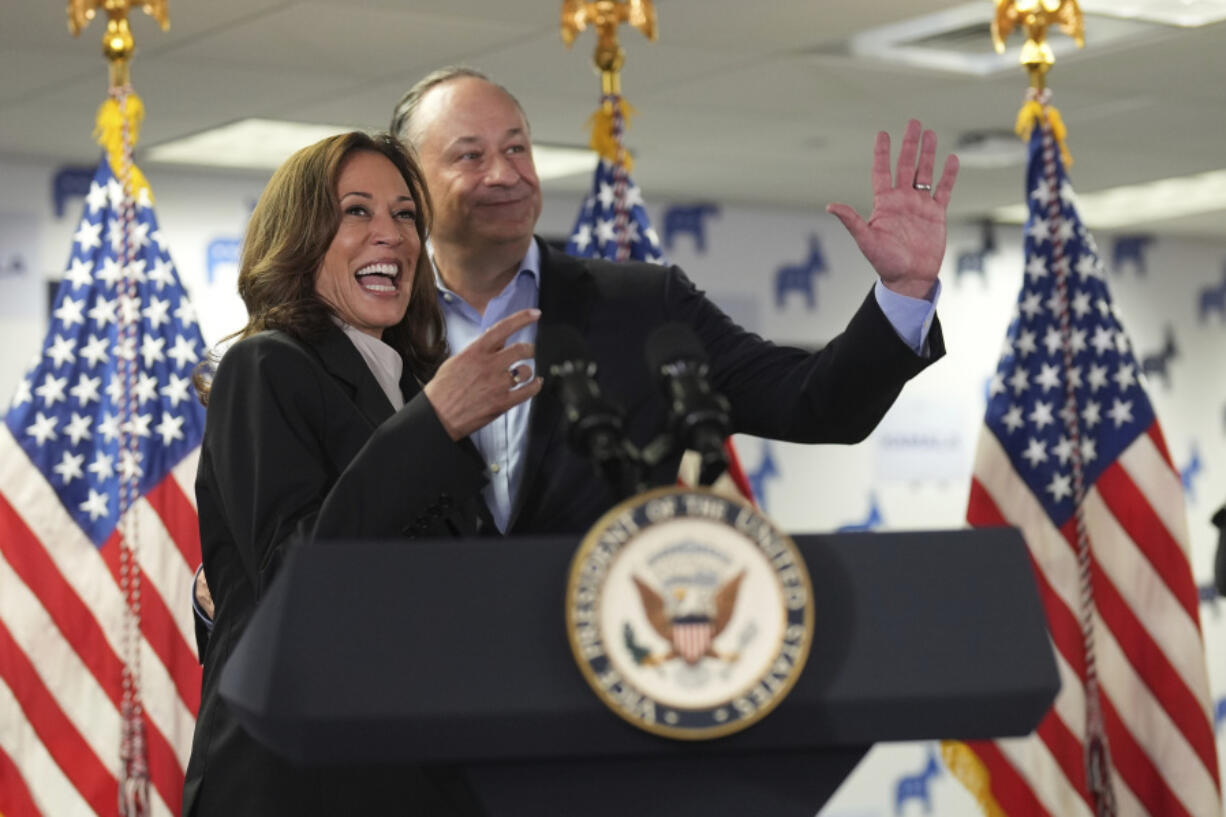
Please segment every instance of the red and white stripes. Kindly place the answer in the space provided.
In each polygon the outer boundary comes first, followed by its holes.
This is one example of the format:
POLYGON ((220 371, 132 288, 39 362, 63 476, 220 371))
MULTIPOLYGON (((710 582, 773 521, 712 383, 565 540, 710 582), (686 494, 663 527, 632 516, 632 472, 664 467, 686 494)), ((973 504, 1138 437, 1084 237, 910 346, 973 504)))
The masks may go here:
MULTIPOLYGON (((6 784, 0 788, 0 814, 11 817, 25 813, 115 815, 118 810, 123 664, 124 600, 119 581, 120 536, 116 535, 96 549, 64 510, 54 492, 5 427, 0 427, 0 588, 0 745, 0 767, 6 784)), ((190 485, 180 483, 187 469, 174 474, 132 507, 144 542, 139 550, 142 606, 138 646, 141 665, 142 719, 148 755, 151 815, 179 814, 183 781, 200 693, 200 669, 196 660, 188 594, 200 547, 190 485)))
MULTIPOLYGON (((1085 494, 1084 514, 1093 596, 1092 618, 1104 730, 1111 748, 1110 769, 1116 812, 1121 815, 1220 815, 1222 810, 1208 686, 1179 480, 1155 424, 1123 453, 1085 494)), ((1054 707, 1033 735, 1028 738, 969 744, 988 770, 995 799, 1009 816, 1093 814, 1083 758, 1086 709, 1086 656, 1080 627, 1076 524, 1071 521, 1057 530, 1014 469, 994 435, 981 435, 968 518, 976 526, 1011 524, 1021 527, 1031 555, 1063 682, 1054 707)))

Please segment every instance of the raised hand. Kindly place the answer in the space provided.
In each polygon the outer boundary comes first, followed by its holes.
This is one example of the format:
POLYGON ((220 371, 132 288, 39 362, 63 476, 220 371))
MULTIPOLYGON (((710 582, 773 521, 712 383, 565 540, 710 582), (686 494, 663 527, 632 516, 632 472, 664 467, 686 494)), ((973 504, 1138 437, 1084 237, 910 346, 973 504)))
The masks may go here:
POLYGON ((946 212, 959 166, 957 157, 951 154, 946 158, 940 181, 933 187, 936 146, 936 136, 931 130, 923 131, 919 121, 913 119, 908 122, 902 141, 896 175, 892 177, 890 167, 890 136, 882 130, 876 137, 872 174, 873 210, 867 222, 849 205, 834 202, 825 208, 843 223, 885 286, 901 294, 916 297, 928 297, 937 279, 946 247, 946 212))
POLYGON ((448 434, 455 441, 479 429, 510 408, 535 396, 542 388, 543 378, 532 376, 530 367, 517 362, 534 357, 534 346, 528 343, 506 344, 510 336, 540 318, 539 309, 525 309, 508 316, 492 326, 462 351, 445 361, 423 390, 448 434))

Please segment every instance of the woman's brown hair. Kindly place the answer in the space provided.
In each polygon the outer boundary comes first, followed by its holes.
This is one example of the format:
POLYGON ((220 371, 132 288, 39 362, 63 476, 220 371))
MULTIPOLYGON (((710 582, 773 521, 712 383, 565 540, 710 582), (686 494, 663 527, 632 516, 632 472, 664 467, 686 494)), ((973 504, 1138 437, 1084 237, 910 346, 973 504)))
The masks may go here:
MULTIPOLYGON (((336 188, 343 163, 355 152, 370 151, 387 157, 401 174, 417 207, 416 229, 422 246, 413 277, 409 306, 401 322, 384 330, 382 340, 400 352, 407 368, 423 381, 431 377, 446 356, 446 336, 432 268, 424 245, 430 222, 430 202, 416 158, 393 136, 383 133, 372 135, 355 131, 324 139, 293 154, 273 174, 251 216, 243 244, 237 287, 249 314, 245 327, 224 339, 245 338, 264 330, 277 329, 304 340, 319 337, 332 327, 333 311, 315 292, 316 275, 341 221, 336 188)), ((207 404, 211 378, 206 373, 217 361, 212 357, 196 372, 195 385, 202 401, 207 404)))

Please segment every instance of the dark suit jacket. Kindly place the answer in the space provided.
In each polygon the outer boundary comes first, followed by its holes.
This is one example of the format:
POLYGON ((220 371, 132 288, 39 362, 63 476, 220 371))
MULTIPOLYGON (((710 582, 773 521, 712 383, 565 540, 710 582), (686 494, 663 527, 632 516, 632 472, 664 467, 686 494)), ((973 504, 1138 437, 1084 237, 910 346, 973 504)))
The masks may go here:
POLYGON ((453 443, 410 374, 401 381, 407 405, 396 414, 357 350, 338 328, 317 341, 303 344, 280 332, 265 332, 236 343, 221 360, 211 392, 196 485, 204 562, 216 608, 214 628, 204 654, 203 696, 186 777, 184 814, 219 815, 453 814, 462 811, 453 804, 450 778, 417 769, 302 771, 282 761, 245 734, 218 694, 219 679, 232 650, 287 550, 310 539, 475 535, 489 518, 478 498, 484 479, 482 462, 470 442, 453 443))
MULTIPOLYGON (((709 357, 711 386, 730 400, 734 431, 768 438, 808 443, 848 443, 860 441, 874 429, 907 380, 945 353, 940 325, 935 320, 928 337, 928 356, 918 357, 898 336, 870 293, 843 332, 815 354, 774 344, 737 326, 699 291, 679 268, 576 259, 542 246, 540 289, 541 326, 570 323, 584 336, 598 368, 596 379, 605 395, 624 408, 627 437, 641 447, 664 428, 667 410, 659 385, 648 371, 643 351, 648 334, 664 322, 679 321, 689 325, 699 337, 709 357)), ((595 474, 593 466, 568 447, 559 399, 546 387, 533 406, 527 456, 511 527, 511 534, 584 533, 614 502, 614 496, 595 474)), ((664 462, 648 476, 654 485, 675 484, 680 453, 664 462)), ((556 359, 543 331, 536 349, 537 363, 556 359)))

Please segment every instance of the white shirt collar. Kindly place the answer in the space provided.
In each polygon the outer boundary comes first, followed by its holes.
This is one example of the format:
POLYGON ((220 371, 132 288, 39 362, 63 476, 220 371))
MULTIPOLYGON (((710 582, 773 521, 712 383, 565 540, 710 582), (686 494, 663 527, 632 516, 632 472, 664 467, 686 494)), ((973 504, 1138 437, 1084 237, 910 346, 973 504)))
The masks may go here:
POLYGON ((403 371, 403 360, 399 352, 381 340, 353 327, 333 316, 333 319, 356 348, 395 410, 399 410, 405 403, 399 384, 403 371))

